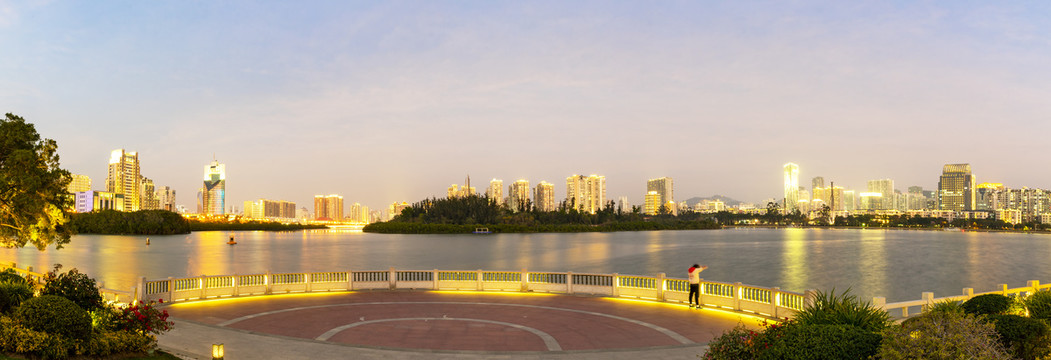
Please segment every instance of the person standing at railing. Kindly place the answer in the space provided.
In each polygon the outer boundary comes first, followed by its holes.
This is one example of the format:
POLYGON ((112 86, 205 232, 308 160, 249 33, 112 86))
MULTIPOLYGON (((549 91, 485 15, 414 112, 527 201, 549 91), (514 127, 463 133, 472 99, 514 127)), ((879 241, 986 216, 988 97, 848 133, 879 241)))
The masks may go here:
POLYGON ((700 308, 699 297, 699 291, 700 279, 699 274, 704 270, 708 268, 708 266, 702 266, 695 264, 688 269, 689 289, 689 294, 690 308, 700 308))

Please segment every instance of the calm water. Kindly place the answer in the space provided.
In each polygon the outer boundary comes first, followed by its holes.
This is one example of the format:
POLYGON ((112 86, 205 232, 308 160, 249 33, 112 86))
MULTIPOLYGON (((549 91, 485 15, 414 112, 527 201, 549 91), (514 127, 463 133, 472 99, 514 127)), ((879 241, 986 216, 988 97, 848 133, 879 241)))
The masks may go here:
POLYGON ((1019 288, 1028 280, 1051 281, 1051 235, 907 231, 800 229, 730 229, 718 230, 560 234, 427 235, 388 235, 333 231, 273 232, 200 232, 175 236, 151 236, 151 245, 145 245, 145 236, 77 236, 62 250, 0 249, 0 261, 10 261, 41 271, 56 263, 82 270, 114 289, 129 290, 138 276, 155 278, 242 273, 340 271, 348 270, 411 269, 568 271, 656 276, 663 271, 670 277, 685 278, 685 271, 693 262, 711 266, 701 276, 708 280, 780 287, 787 290, 853 288, 861 297, 886 296, 891 301, 919 299, 922 291, 934 291, 936 296, 957 295, 965 286, 989 292, 1002 283, 1019 288), (240 243, 234 246, 224 244, 231 234, 240 243))

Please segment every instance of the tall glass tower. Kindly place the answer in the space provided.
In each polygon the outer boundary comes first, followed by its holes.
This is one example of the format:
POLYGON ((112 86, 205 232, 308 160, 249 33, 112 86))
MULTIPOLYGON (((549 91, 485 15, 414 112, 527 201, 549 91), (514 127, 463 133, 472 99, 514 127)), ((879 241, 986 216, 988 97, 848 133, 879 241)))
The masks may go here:
POLYGON ((958 211, 976 209, 975 180, 969 164, 947 164, 943 166, 943 173, 939 179, 938 191, 939 209, 958 211))
POLYGON ((798 208, 799 194, 799 166, 793 163, 788 163, 784 165, 784 205, 785 213, 793 212, 798 208))
POLYGON ((140 196, 142 191, 140 168, 137 152, 129 152, 122 149, 112 150, 108 168, 108 174, 106 182, 106 188, 108 192, 123 195, 124 211, 136 211, 140 210, 141 202, 140 196))
POLYGON ((221 215, 225 214, 225 164, 218 163, 216 159, 209 165, 205 166, 203 186, 201 193, 201 213, 208 215, 221 215))

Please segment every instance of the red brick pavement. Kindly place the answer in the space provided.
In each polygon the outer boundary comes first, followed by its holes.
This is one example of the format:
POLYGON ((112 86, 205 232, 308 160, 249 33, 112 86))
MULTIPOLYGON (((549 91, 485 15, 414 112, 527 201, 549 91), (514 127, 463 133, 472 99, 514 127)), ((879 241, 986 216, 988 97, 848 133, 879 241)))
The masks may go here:
POLYGON ((501 351, 595 350, 656 347, 706 343, 726 330, 741 323, 757 329, 758 320, 752 317, 712 310, 692 310, 682 305, 584 296, 519 293, 405 291, 365 291, 324 294, 302 294, 214 300, 169 305, 168 309, 172 317, 231 328, 304 339, 322 338, 329 342, 368 346, 413 349, 501 351), (553 350, 550 343, 556 343, 559 348, 553 350))

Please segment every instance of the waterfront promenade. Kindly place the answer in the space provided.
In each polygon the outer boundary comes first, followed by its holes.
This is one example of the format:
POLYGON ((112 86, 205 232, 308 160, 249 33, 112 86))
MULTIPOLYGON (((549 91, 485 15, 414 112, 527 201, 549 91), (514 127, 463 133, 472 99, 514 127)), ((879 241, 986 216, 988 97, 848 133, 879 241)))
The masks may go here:
POLYGON ((176 322, 175 330, 160 336, 159 343, 162 348, 184 357, 206 359, 212 343, 224 343, 228 359, 267 358, 297 359, 352 358, 375 359, 443 358, 570 359, 659 359, 692 357, 705 352, 707 342, 739 323, 758 330, 759 319, 747 315, 711 309, 695 310, 684 305, 603 297, 548 294, 398 290, 382 290, 264 296, 185 302, 165 306, 176 322))

